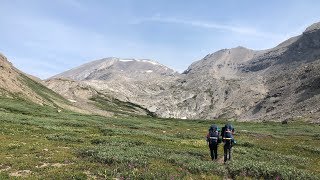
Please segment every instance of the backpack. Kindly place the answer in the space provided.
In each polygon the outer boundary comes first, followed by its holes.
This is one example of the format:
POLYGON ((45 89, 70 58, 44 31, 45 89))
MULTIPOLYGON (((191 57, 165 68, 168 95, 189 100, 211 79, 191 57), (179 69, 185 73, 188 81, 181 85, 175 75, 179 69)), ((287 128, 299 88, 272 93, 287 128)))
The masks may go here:
POLYGON ((224 138, 225 128, 226 127, 222 127, 221 132, 221 138, 223 139, 224 138))
POLYGON ((219 134, 218 127, 216 125, 212 125, 209 130, 209 136, 208 138, 209 144, 218 144, 219 142, 219 134))
POLYGON ((224 128, 223 129, 223 138, 229 138, 233 139, 233 135, 232 134, 234 130, 234 129, 231 124, 226 124, 224 128))

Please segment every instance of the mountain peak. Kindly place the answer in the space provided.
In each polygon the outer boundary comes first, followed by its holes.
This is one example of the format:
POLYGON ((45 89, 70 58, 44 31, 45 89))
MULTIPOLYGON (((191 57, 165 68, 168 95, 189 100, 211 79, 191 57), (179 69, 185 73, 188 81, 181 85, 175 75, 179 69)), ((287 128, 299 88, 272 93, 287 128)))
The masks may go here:
POLYGON ((58 77, 69 78, 75 80, 87 80, 96 79, 103 80, 112 79, 115 77, 119 78, 121 77, 126 78, 130 78, 143 79, 151 75, 158 76, 169 76, 176 73, 175 71, 155 61, 148 59, 124 58, 111 57, 105 58, 87 63, 75 68, 52 77, 50 78, 60 78, 58 77))
POLYGON ((224 54, 226 54, 231 55, 229 54, 237 53, 241 51, 250 51, 252 50, 242 46, 238 46, 233 48, 227 49, 228 48, 222 49, 221 49, 213 53, 208 54, 202 59, 208 59, 214 56, 218 56, 224 54))
POLYGON ((118 58, 117 61, 120 62, 137 62, 150 63, 154 65, 158 65, 163 66, 163 65, 159 63, 156 61, 155 61, 148 59, 141 59, 129 58, 125 58, 121 59, 123 58, 118 58))
POLYGON ((149 63, 153 65, 160 66, 165 66, 156 61, 149 59, 143 59, 131 58, 127 58, 111 57, 107 57, 109 58, 104 58, 100 60, 94 61, 92 62, 108 63, 110 66, 110 64, 121 63, 149 63))
POLYGON ((233 49, 242 49, 251 50, 247 48, 242 46, 238 46, 234 48, 230 48, 233 49))
POLYGON ((320 22, 316 22, 318 23, 315 23, 308 27, 306 29, 303 33, 306 34, 307 33, 311 33, 315 31, 320 30, 320 22))

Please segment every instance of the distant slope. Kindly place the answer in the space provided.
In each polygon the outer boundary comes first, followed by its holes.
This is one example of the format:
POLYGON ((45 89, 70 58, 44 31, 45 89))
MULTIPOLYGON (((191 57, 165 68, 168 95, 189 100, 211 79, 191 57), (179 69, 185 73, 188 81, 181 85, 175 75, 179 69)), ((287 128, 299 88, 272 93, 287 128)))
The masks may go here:
MULTIPOLYGON (((80 112, 84 112, 86 111, 72 106, 71 103, 64 98, 60 95, 45 86, 41 83, 29 78, 30 76, 20 71, 14 67, 12 65, 4 55, 0 55, 0 67, 1 71, 0 76, 0 93, 1 101, 8 101, 8 99, 17 100, 20 102, 24 101, 37 104, 43 106, 49 106, 54 107, 60 109, 65 109, 72 110, 80 112)), ((2 105, 5 102, 1 102, 2 105)))
POLYGON ((57 78, 55 79, 50 79, 43 82, 49 88, 60 93, 64 97, 70 101, 73 105, 91 112, 91 113, 110 116, 111 115, 118 115, 116 114, 125 115, 153 115, 148 110, 132 103, 128 102, 124 102, 117 99, 105 93, 103 94, 94 88, 90 86, 85 83, 68 79, 57 78))
MULTIPOLYGON (((54 79, 43 82, 37 78, 26 74, 13 67, 11 63, 2 55, 0 55, 0 108, 8 111, 24 113, 33 110, 23 110, 26 109, 18 104, 31 104, 25 107, 35 107, 34 111, 37 111, 39 106, 49 106, 58 110, 56 111, 69 110, 89 114, 97 114, 107 116, 119 114, 120 115, 154 115, 146 109, 130 102, 123 102, 117 99, 111 97, 105 94, 101 94, 93 88, 83 83, 79 83, 71 80, 61 79, 54 79), (60 91, 60 94, 59 94, 52 90, 60 91)), ((47 108, 39 108, 43 110, 47 108)))

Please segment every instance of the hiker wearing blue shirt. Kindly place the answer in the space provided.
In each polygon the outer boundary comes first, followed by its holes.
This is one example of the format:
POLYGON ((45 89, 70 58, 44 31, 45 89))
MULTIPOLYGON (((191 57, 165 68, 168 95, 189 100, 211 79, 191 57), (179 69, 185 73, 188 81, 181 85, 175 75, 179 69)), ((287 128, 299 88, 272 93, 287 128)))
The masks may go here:
POLYGON ((222 139, 224 143, 224 162, 228 161, 226 160, 231 160, 232 148, 234 142, 234 138, 233 135, 235 131, 233 127, 230 123, 227 123, 222 129, 222 134, 221 132, 222 139))
POLYGON ((210 155, 212 160, 216 160, 218 156, 218 150, 217 152, 218 146, 218 145, 220 142, 219 135, 220 137, 219 132, 219 128, 215 125, 211 125, 209 129, 209 131, 207 135, 207 143, 209 146, 210 151, 210 155))

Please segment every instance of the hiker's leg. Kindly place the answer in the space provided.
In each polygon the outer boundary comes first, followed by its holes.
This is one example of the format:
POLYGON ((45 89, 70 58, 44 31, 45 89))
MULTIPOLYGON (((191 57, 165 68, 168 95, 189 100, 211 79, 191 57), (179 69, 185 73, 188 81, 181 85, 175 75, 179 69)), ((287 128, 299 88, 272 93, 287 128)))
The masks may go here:
POLYGON ((232 149, 232 145, 230 143, 229 154, 229 160, 231 160, 232 149))
POLYGON ((228 161, 227 160, 227 152, 228 150, 226 142, 224 145, 224 162, 228 161))
POLYGON ((214 158, 213 149, 212 145, 209 145, 210 153, 211 158, 213 161, 214 158))
POLYGON ((226 150, 227 152, 226 157, 226 161, 229 160, 229 148, 228 146, 226 150))
POLYGON ((217 153, 218 145, 216 145, 218 144, 214 145, 214 159, 217 159, 218 154, 217 153))

